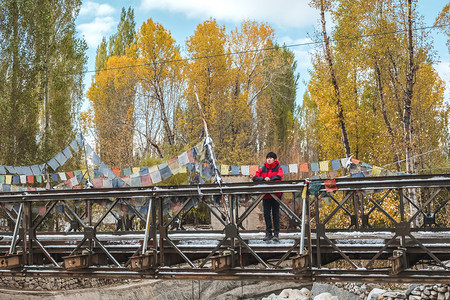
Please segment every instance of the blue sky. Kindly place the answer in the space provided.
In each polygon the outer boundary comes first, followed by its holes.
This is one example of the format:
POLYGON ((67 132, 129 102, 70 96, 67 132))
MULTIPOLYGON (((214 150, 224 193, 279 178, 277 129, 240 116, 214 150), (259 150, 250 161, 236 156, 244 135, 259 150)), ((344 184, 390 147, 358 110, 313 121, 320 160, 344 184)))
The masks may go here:
MULTIPOLYGON (((187 38, 193 34, 196 26, 211 17, 215 18, 220 25, 224 25, 228 31, 240 26, 241 20, 255 20, 259 22, 266 22, 274 28, 277 43, 286 45, 299 44, 311 41, 309 37, 314 35, 314 31, 318 24, 319 12, 308 6, 309 0, 151 0, 129 0, 125 1, 113 0, 89 0, 83 2, 79 15, 76 21, 78 33, 85 38, 89 47, 87 54, 89 59, 87 69, 93 71, 97 47, 103 36, 109 37, 115 32, 119 21, 122 7, 134 7, 137 30, 145 20, 151 18, 171 31, 172 35, 183 50, 187 38)), ((450 55, 446 43, 446 36, 440 31, 435 29, 430 32, 440 61, 434 66, 446 84, 446 101, 450 103, 450 55)), ((299 103, 305 90, 305 83, 309 78, 308 71, 311 67, 310 54, 314 46, 299 46, 291 48, 296 57, 300 79, 297 94, 297 98, 299 103)), ((447 2, 443 0, 418 0, 418 12, 424 16, 425 26, 432 26, 435 19, 447 2)), ((89 88, 93 72, 88 72, 85 76, 85 90, 89 88)), ((86 110, 89 106, 86 100, 82 110, 86 110)))

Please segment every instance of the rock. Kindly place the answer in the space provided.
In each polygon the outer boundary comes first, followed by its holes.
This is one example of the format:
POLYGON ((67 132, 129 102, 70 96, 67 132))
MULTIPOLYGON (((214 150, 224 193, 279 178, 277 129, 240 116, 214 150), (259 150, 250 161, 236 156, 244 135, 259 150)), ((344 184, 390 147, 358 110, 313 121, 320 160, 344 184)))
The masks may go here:
POLYGON ((367 290, 367 288, 365 284, 361 285, 360 289, 362 293, 365 293, 367 290))
POLYGON ((396 298, 397 296, 397 292, 390 291, 383 294, 383 299, 386 297, 396 298))
POLYGON ((427 296, 431 295, 431 291, 427 289, 424 289, 423 294, 427 296))
POLYGON ((278 298, 288 298, 290 293, 293 290, 291 289, 285 289, 279 294, 278 298))
POLYGON ((310 293, 308 289, 304 288, 300 289, 302 290, 295 289, 291 290, 288 296, 288 299, 297 300, 305 300, 310 298, 310 293))
POLYGON ((447 288, 445 287, 438 287, 437 290, 438 292, 443 293, 447 292, 447 288))
POLYGON ((313 300, 333 300, 331 299, 332 295, 330 293, 326 292, 327 293, 322 293, 316 296, 315 296, 313 300))
POLYGON ((374 288, 369 294, 367 298, 367 300, 377 300, 381 298, 379 297, 387 291, 382 289, 376 288, 374 288))
POLYGON ((450 292, 446 292, 445 295, 445 300, 449 300, 450 298, 450 292))
POLYGON ((434 290, 431 290, 430 292, 432 296, 437 296, 438 292, 434 290))
POLYGON ((411 295, 409 296, 409 300, 420 300, 423 298, 421 296, 411 295))
POLYGON ((445 294, 443 293, 438 293, 437 300, 445 300, 445 294))

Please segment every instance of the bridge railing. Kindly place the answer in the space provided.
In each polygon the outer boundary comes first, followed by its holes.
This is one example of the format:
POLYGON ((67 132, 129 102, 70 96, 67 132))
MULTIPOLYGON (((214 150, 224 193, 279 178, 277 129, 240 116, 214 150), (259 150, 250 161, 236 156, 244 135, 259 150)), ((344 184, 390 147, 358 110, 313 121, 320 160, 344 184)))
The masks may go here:
POLYGON ((351 273, 382 281, 388 275, 404 280, 422 280, 431 273, 423 270, 413 275, 408 272, 416 268, 418 262, 433 266, 437 276, 449 277, 446 261, 450 259, 450 229, 448 224, 450 175, 442 175, 336 179, 337 191, 329 192, 323 183, 317 195, 306 195, 303 218, 292 209, 294 203, 285 203, 288 198, 296 202, 308 184, 304 181, 290 181, 259 183, 240 183, 217 185, 108 189, 42 191, 0 194, 4 216, 10 220, 10 230, 3 233, 3 239, 0 243, 0 271, 4 274, 44 274, 55 276, 93 276, 108 277, 117 276, 163 278, 216 278, 267 279, 320 280, 331 273, 339 280, 345 280, 351 273), (272 194, 294 225, 281 233, 279 243, 262 241, 263 233, 246 230, 244 222, 261 202, 264 194, 272 194), (219 230, 176 230, 175 224, 200 202, 222 226, 219 230), (244 198, 250 203, 244 211, 239 211, 239 204, 244 198), (290 195, 283 201, 274 195, 279 192, 290 195), (130 219, 139 221, 140 228, 134 228, 129 223, 130 219), (344 265, 337 269, 329 263, 344 261, 344 265), (167 206, 180 202, 179 206, 169 212, 167 206))

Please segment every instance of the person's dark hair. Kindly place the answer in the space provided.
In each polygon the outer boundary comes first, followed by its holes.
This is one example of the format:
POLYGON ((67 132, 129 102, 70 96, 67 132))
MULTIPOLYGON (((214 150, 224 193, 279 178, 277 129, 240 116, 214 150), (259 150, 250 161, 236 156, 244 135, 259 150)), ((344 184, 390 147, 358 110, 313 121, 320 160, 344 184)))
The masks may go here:
POLYGON ((273 152, 269 152, 266 156, 266 159, 270 157, 271 158, 277 159, 277 155, 273 152))

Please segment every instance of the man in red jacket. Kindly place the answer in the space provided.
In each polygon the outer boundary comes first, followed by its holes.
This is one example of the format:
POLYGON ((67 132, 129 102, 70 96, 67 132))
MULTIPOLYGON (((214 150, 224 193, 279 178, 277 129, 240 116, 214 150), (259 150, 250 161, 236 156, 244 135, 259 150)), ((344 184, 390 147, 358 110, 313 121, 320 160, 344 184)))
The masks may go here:
MULTIPOLYGON (((263 205, 264 217, 266 225, 266 235, 263 239, 265 242, 272 239, 277 242, 279 241, 279 232, 280 228, 279 215, 280 206, 279 202, 274 199, 270 194, 266 194, 263 198, 263 205), (271 211, 273 218, 273 236, 272 233, 272 228, 271 211)), ((283 171, 277 160, 277 156, 274 152, 269 152, 266 157, 266 162, 263 167, 258 170, 253 178, 253 182, 262 181, 281 181, 283 177, 283 171)), ((276 196, 281 199, 282 193, 275 193, 276 196)))

